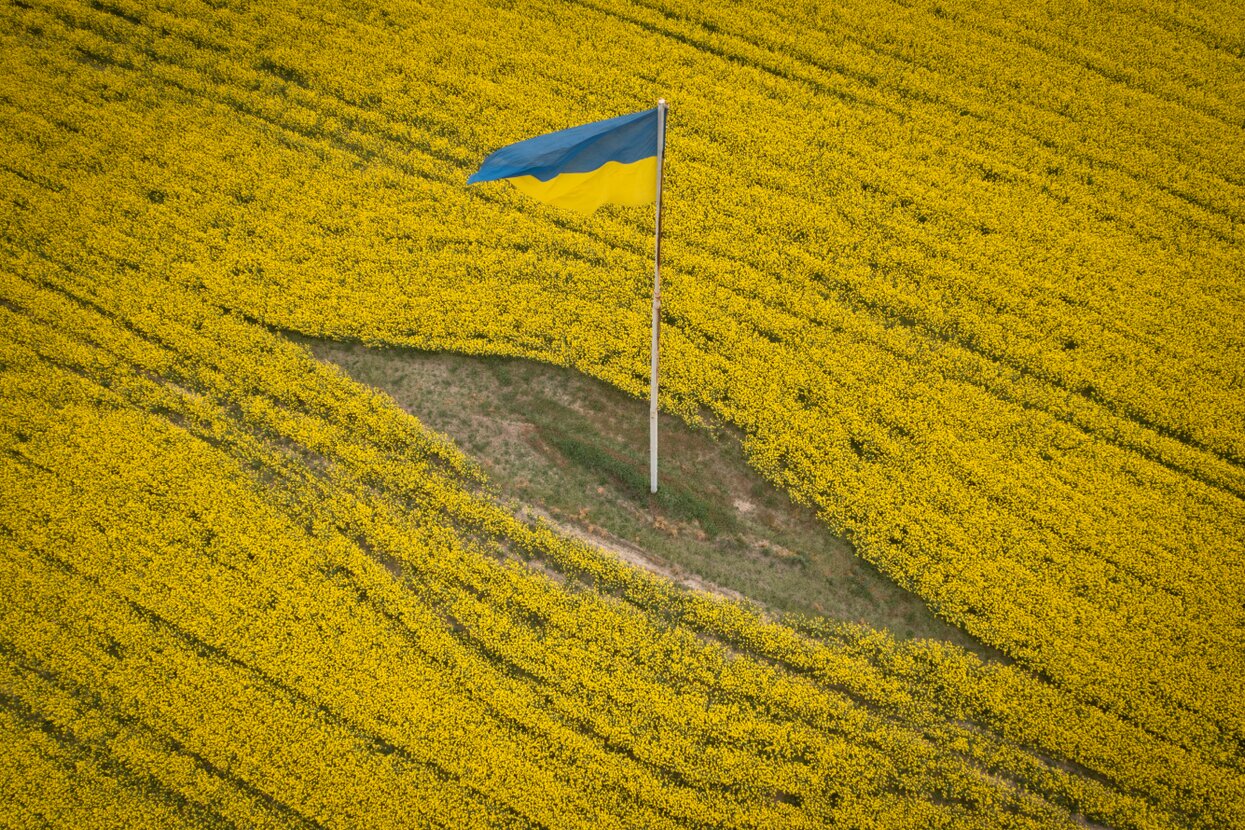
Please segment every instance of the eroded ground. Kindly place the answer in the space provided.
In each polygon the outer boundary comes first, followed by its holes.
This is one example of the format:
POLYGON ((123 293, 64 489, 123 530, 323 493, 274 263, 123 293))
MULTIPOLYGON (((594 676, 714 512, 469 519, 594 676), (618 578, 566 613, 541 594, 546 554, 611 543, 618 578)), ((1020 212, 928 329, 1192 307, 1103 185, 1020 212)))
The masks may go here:
POLYGON ((525 360, 432 353, 303 339, 320 359, 337 364, 355 380, 386 391, 407 411, 451 439, 480 462, 500 496, 520 517, 551 523, 630 562, 690 587, 753 600, 777 612, 823 616, 888 630, 900 638, 939 638, 984 653, 983 646, 933 615, 919 599, 901 589, 862 559, 811 512, 769 484, 747 465, 738 439, 727 430, 695 429, 671 415, 661 418, 661 490, 657 498, 648 494, 648 404, 578 372, 525 360))

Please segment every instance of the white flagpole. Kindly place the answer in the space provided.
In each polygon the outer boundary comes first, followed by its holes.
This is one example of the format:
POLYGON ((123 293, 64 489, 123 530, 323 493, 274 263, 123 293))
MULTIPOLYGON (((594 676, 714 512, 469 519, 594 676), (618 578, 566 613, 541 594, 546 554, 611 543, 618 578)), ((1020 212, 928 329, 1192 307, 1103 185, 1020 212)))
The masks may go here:
POLYGON ((655 264, 652 306, 651 377, 650 390, 650 491, 655 494, 658 490, 658 387, 660 308, 660 287, 661 203, 667 103, 664 98, 658 101, 658 134, 655 231, 655 264))

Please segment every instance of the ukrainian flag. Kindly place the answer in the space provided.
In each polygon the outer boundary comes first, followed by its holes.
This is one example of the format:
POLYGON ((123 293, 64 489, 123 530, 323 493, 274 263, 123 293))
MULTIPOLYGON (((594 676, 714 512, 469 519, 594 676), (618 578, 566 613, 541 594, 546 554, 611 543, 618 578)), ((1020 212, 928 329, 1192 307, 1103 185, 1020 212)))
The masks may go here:
POLYGON ((659 149, 663 139, 658 107, 535 137, 501 148, 487 157, 479 170, 469 178, 468 184, 507 179, 522 192, 538 200, 560 207, 590 213, 607 202, 639 207, 654 202, 657 194, 659 149))

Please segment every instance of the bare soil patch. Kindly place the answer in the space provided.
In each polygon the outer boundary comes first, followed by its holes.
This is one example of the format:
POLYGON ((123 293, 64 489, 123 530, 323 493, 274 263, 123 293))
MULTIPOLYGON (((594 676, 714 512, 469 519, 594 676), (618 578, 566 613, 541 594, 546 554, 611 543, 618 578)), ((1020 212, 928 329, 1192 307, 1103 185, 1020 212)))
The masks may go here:
POLYGON ((811 512, 768 483, 746 464, 739 440, 728 430, 695 428, 670 415, 660 419, 662 476, 658 497, 648 493, 648 403, 574 371, 527 360, 374 348, 299 337, 320 359, 337 364, 356 380, 382 390, 423 423, 450 438, 479 462, 512 513, 533 520, 542 519, 635 565, 688 587, 736 598, 745 597, 773 611, 826 617, 888 630, 899 639, 936 638, 967 647, 985 656, 988 650, 961 631, 937 618, 918 597, 904 591, 860 556, 811 512))

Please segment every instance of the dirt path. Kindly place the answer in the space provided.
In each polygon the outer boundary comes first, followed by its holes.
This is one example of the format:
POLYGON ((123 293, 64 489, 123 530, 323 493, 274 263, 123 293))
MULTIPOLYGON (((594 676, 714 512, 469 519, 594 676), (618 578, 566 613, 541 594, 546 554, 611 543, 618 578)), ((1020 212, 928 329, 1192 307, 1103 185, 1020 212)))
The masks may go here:
POLYGON ((717 585, 702 577, 657 559, 648 552, 604 531, 593 532, 572 524, 559 522, 547 512, 535 506, 525 505, 516 514, 525 521, 536 519, 542 520, 563 534, 577 539, 611 554, 633 566, 665 578, 683 587, 712 594, 734 600, 744 600, 744 595, 737 591, 717 585))

